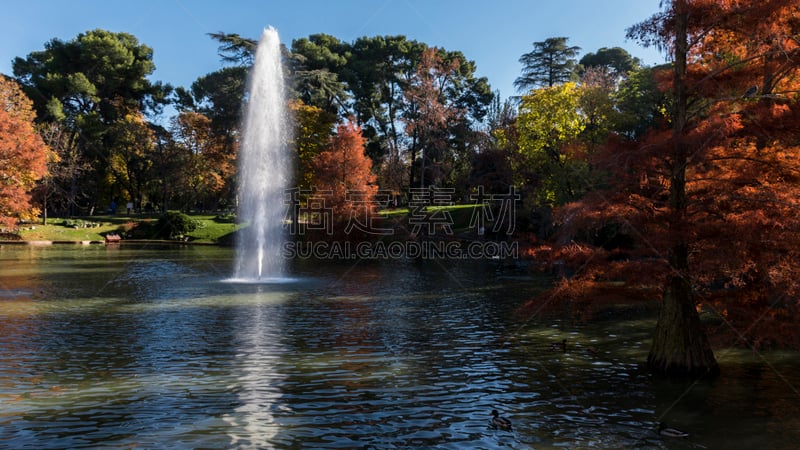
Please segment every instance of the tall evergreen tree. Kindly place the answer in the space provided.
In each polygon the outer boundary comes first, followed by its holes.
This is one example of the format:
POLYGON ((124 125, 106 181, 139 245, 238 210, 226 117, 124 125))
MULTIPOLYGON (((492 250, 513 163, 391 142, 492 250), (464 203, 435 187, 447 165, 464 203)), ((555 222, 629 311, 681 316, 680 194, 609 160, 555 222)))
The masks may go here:
POLYGON ((568 37, 553 37, 540 42, 534 42, 532 51, 521 56, 519 62, 523 64, 522 75, 515 80, 514 84, 518 91, 524 92, 537 87, 549 87, 572 80, 575 75, 575 70, 577 63, 575 58, 580 50, 580 47, 567 45, 568 37))

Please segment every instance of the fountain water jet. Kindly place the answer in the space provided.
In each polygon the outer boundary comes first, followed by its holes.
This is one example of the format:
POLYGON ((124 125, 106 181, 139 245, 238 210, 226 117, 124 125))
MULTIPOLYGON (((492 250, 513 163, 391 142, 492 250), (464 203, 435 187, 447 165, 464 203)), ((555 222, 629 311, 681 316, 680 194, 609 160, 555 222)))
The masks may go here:
POLYGON ((285 238, 283 223, 286 209, 284 202, 285 189, 289 186, 291 170, 288 143, 290 136, 285 86, 279 38, 276 30, 270 26, 264 30, 260 39, 249 81, 249 96, 245 112, 241 145, 239 152, 239 201, 238 212, 239 220, 249 225, 239 233, 237 245, 235 279, 240 280, 260 281, 279 280, 284 276, 285 262, 281 255, 285 238))

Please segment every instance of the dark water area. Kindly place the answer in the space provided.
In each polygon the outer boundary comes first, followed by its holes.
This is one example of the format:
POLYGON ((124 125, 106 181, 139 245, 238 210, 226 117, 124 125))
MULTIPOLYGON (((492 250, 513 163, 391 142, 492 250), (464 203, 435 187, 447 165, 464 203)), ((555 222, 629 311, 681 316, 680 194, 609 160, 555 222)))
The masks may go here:
POLYGON ((519 317, 518 306, 546 286, 548 280, 501 268, 491 262, 412 261, 362 262, 297 262, 286 283, 232 283, 233 250, 213 247, 54 247, 4 246, 0 248, 0 448, 345 448, 368 449, 437 448, 446 449, 545 448, 798 448, 800 441, 800 357, 793 353, 716 349, 723 375, 714 381, 672 382, 653 378, 643 367, 654 322, 651 313, 604 317, 587 323, 566 319, 519 317), (690 433, 689 438, 667 438, 655 432, 660 420, 690 433), (492 408, 514 423, 511 431, 490 427, 492 408), (567 338, 567 351, 550 347, 567 338))

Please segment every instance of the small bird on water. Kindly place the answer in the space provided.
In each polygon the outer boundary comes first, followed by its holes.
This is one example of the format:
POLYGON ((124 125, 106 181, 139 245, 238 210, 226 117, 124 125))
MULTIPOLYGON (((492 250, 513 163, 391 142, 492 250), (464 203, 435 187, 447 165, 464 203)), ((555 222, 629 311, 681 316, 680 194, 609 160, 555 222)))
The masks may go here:
POLYGON ((566 352, 567 346, 567 341, 566 339, 562 339, 562 341, 554 343, 551 344, 550 350, 553 351, 557 351, 566 352))
POLYGON ((510 420, 504 417, 500 416, 498 410, 492 410, 492 415, 493 417, 491 422, 493 427, 496 428, 507 431, 512 431, 512 425, 510 420))
POLYGON ((687 437, 690 435, 683 431, 679 430, 675 428, 669 427, 662 421, 659 425, 658 430, 659 434, 663 436, 677 438, 682 438, 687 437))

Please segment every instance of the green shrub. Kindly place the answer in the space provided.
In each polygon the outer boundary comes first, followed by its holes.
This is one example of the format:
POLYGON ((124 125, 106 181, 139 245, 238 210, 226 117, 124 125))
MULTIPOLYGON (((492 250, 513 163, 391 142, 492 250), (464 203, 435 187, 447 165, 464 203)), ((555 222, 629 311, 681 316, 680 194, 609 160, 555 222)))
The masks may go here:
POLYGON ((157 225, 159 236, 166 239, 181 239, 187 234, 197 229, 199 223, 187 215, 179 212, 175 212, 169 211, 159 217, 157 225))

